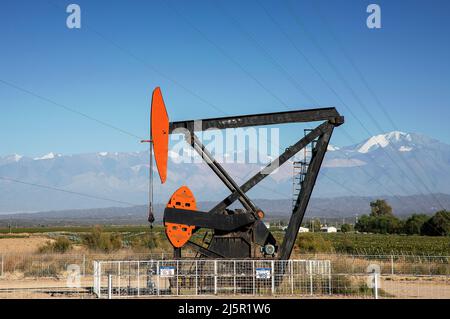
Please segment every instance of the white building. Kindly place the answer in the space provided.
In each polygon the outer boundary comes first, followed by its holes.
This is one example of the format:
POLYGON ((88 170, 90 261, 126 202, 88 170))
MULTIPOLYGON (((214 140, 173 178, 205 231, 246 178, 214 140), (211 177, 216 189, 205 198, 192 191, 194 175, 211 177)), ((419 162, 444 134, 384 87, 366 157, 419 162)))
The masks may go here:
POLYGON ((304 233, 309 232, 309 228, 304 227, 300 227, 299 229, 299 233, 304 233))
MULTIPOLYGON (((301 227, 300 227, 298 232, 301 233, 309 232, 309 228, 301 227)), ((283 226, 280 228, 284 231, 286 231, 288 227, 289 226, 283 226)))
POLYGON ((321 232, 330 233, 335 233, 337 232, 337 228, 332 226, 328 227, 329 226, 325 226, 320 228, 321 232))

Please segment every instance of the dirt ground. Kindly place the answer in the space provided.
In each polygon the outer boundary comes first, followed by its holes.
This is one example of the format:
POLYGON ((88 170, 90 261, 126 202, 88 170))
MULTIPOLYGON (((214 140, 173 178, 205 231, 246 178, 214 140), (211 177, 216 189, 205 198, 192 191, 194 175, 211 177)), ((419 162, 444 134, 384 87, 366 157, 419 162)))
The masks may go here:
POLYGON ((397 298, 406 299, 414 298, 437 299, 450 299, 450 280, 444 276, 440 277, 436 277, 431 280, 425 277, 424 278, 410 277, 403 277, 399 276, 395 278, 386 277, 390 279, 388 280, 382 278, 380 288, 387 293, 397 298))
POLYGON ((52 240, 45 236, 39 235, 33 235, 21 234, 22 237, 11 238, 13 237, 3 238, 0 235, 0 254, 10 254, 8 253, 20 254, 35 253, 42 246, 47 242, 52 240), (23 237, 24 236, 29 236, 27 237, 23 237))

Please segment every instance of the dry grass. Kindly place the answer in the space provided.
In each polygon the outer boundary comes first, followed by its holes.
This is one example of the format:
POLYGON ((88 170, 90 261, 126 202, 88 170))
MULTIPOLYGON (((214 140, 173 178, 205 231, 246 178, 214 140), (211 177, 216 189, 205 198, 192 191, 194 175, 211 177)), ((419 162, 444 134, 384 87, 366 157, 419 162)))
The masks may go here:
MULTIPOLYGON (((40 247, 44 245, 49 241, 51 242, 54 241, 46 236, 40 235, 29 235, 29 237, 20 237, 14 238, 14 236, 9 237, 5 238, 0 237, 0 254, 6 254, 10 253, 21 254, 28 254, 37 252, 40 247)), ((23 236, 24 234, 20 234, 23 236)))

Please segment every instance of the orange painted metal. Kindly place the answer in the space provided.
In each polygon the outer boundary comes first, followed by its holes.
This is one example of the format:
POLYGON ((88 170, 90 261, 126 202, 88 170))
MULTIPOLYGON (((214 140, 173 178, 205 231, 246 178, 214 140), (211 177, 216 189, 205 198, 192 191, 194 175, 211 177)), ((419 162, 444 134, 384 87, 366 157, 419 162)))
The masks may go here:
POLYGON ((151 104, 151 137, 157 169, 162 183, 166 182, 167 172, 168 153, 169 135, 169 120, 167 112, 160 88, 156 87, 153 92, 151 104))
MULTIPOLYGON (((195 228, 195 226, 186 225, 182 224, 170 223, 164 223, 165 227, 165 231, 168 238, 171 243, 174 247, 179 248, 185 245, 192 235, 192 233, 195 228)), ((196 202, 195 198, 191 190, 187 186, 183 186, 176 190, 170 199, 166 207, 169 208, 176 208, 186 210, 197 210, 196 202)))

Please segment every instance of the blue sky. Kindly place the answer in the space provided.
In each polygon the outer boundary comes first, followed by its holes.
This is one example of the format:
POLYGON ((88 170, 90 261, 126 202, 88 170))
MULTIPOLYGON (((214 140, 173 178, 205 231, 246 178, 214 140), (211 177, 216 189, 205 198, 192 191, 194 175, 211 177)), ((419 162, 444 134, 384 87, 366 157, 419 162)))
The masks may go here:
MULTIPOLYGON (((49 100, 76 110, 138 136, 147 135, 150 97, 153 87, 162 87, 171 120, 213 117, 226 113, 232 115, 327 106, 335 106, 346 118, 345 128, 336 130, 331 143, 338 145, 348 145, 368 137, 368 132, 375 134, 393 130, 390 120, 402 131, 423 133, 450 144, 450 63, 448 58, 450 54, 448 14, 450 7, 449 1, 328 1, 260 0, 238 1, 152 1, 30 1, 17 0, 0 2, 0 137, 0 155, 16 153, 35 157, 52 151, 65 154, 102 151, 137 151, 147 148, 135 138, 53 105, 49 100), (382 29, 372 31, 366 27, 366 6, 373 2, 380 4, 382 12, 382 29), (78 3, 82 11, 82 29, 67 29, 65 7, 70 3, 78 3), (388 114, 388 119, 357 74, 359 70, 388 114), (354 61, 357 71, 350 65, 348 56, 354 61), (327 82, 327 87, 310 63, 327 82), (309 65, 297 49, 307 57, 309 65), (338 93, 339 99, 328 87, 338 93)), ((281 131, 282 142, 292 142, 299 133, 293 126, 281 131)))

